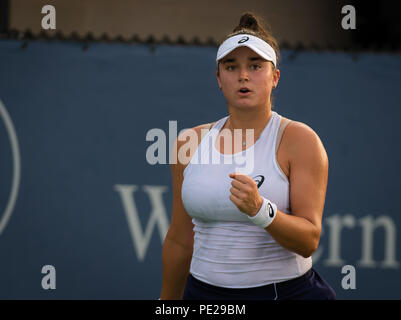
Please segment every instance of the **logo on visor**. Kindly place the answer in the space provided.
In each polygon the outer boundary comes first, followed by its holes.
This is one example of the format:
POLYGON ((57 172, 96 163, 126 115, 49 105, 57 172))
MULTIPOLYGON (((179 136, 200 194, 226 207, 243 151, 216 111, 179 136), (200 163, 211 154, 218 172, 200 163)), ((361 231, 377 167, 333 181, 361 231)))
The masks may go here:
POLYGON ((249 40, 249 37, 247 36, 245 36, 241 38, 238 42, 238 44, 243 43, 249 40))

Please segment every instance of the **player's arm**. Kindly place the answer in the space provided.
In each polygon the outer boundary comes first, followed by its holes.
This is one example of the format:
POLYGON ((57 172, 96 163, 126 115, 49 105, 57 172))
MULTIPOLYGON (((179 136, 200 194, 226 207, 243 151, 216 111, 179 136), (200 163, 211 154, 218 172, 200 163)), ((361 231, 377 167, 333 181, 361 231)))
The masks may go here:
POLYGON ((202 138, 208 131, 211 124, 205 124, 184 131, 176 140, 173 149, 175 156, 176 163, 171 163, 172 184, 173 192, 172 213, 172 217, 169 229, 165 238, 162 251, 162 280, 161 299, 181 299, 184 291, 192 257, 194 236, 192 220, 184 207, 181 196, 183 177, 183 171, 193 155, 190 151, 194 152, 199 144, 202 138))
MULTIPOLYGON (((178 160, 176 164, 172 163, 171 168, 173 194, 172 205, 172 216, 170 226, 163 244, 162 253, 162 280, 161 299, 181 299, 182 297, 189 271, 193 248, 193 225, 190 217, 184 208, 181 197, 181 191, 183 176, 184 165, 178 160)), ((178 150, 183 143, 176 139, 173 150, 178 150)))
POLYGON ((289 177, 290 185, 290 197, 291 215, 278 211, 276 216, 272 222, 266 229, 278 243, 284 247, 305 257, 311 256, 318 246, 320 240, 322 216, 324 207, 328 175, 328 158, 324 147, 320 139, 314 131, 306 125, 299 122, 292 122, 287 128, 285 132, 286 138, 283 137, 284 147, 289 156, 289 163, 290 173, 289 177))

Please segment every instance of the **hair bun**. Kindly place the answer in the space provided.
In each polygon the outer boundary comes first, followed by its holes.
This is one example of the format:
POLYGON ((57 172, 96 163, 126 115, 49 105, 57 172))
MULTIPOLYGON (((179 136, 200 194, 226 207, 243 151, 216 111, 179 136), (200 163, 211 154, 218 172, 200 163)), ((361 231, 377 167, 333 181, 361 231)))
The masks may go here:
POLYGON ((221 42, 222 43, 227 39, 233 36, 240 34, 250 34, 259 38, 263 40, 269 44, 274 50, 276 54, 276 68, 278 67, 280 55, 278 43, 276 39, 273 35, 270 27, 263 18, 251 12, 247 11, 242 14, 240 18, 239 24, 235 27, 233 31, 227 35, 221 42))
POLYGON ((248 29, 256 31, 260 30, 259 29, 259 23, 257 19, 254 14, 250 13, 251 12, 246 12, 241 16, 239 24, 236 29, 248 29))

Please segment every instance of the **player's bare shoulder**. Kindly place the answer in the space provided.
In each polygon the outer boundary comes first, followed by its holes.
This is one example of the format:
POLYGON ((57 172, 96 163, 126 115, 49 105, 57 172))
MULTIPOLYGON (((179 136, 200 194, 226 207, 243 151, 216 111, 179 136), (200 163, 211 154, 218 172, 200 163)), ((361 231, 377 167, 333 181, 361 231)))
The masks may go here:
POLYGON ((312 128, 306 124, 298 121, 291 121, 287 126, 282 139, 282 143, 285 149, 290 161, 302 157, 315 157, 319 158, 323 161, 328 161, 326 152, 323 144, 320 138, 316 132, 312 128))
POLYGON ((207 123, 196 126, 192 128, 187 129, 180 133, 178 137, 179 142, 184 141, 184 143, 189 142, 190 138, 194 144, 199 145, 200 142, 203 138, 208 132, 215 122, 211 123, 207 123), (196 137, 196 139, 192 138, 196 137))

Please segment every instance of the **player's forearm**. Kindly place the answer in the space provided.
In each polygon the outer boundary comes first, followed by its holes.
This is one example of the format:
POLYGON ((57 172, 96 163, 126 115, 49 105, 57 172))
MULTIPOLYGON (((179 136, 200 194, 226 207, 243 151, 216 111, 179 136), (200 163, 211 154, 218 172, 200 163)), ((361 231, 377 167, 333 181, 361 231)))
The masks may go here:
POLYGON ((320 238, 320 229, 307 219, 292 215, 286 214, 278 210, 275 218, 269 226, 264 229, 282 246, 287 249, 303 256, 303 257, 307 257, 311 256, 318 246, 320 238))
POLYGON ((183 246, 171 239, 166 238, 163 246, 162 255, 163 272, 162 273, 162 289, 160 298, 163 299, 174 300, 181 299, 185 288, 187 276, 188 276, 192 254, 192 250, 183 246))

